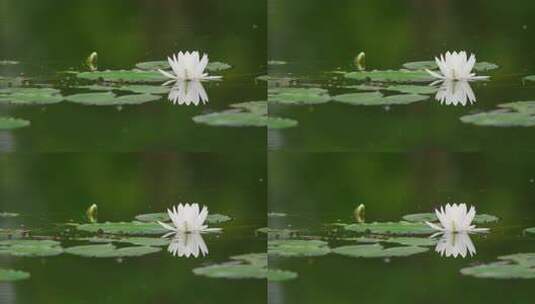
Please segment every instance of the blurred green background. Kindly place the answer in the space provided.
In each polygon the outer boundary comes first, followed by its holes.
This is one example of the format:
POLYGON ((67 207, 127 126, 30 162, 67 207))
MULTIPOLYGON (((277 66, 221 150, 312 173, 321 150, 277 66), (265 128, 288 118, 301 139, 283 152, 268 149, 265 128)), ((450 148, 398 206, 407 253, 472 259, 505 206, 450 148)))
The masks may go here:
MULTIPOLYGON (((255 252, 266 252, 266 240, 255 235, 255 229, 266 226, 266 172, 265 153, 229 154, 203 153, 88 153, 24 154, 0 154, 0 211, 21 213, 19 217, 1 219, 0 228, 26 227, 32 230, 32 235, 58 235, 66 226, 55 226, 66 222, 85 223, 85 208, 94 203, 98 204, 98 221, 130 221, 137 214, 163 211, 167 208, 180 202, 195 202, 207 206, 211 212, 229 215, 234 219, 223 226, 223 234, 204 236, 210 255, 200 258, 174 258, 164 247, 162 252, 138 258, 112 259, 83 258, 65 254, 47 258, 20 258, 0 256, 0 267, 28 271, 32 277, 24 281, 0 284, 0 302, 17 304, 50 303, 173 303, 181 302, 196 303, 235 303, 236 294, 249 303, 265 303, 266 285, 264 280, 230 280, 199 277, 192 273, 192 268, 229 261, 229 256, 255 252)), ((76 244, 72 241, 62 241, 65 247, 76 244)))

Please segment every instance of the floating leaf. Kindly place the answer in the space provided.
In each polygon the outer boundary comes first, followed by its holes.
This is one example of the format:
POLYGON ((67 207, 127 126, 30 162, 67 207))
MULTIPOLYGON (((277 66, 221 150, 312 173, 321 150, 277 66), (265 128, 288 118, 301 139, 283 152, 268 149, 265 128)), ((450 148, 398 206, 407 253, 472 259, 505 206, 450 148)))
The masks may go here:
POLYGON ((460 272, 465 275, 473 276, 479 278, 507 279, 530 279, 535 278, 535 269, 523 265, 515 264, 511 264, 504 262, 496 262, 492 263, 474 266, 470 267, 462 268, 460 272))
POLYGON ((218 112, 196 116, 192 117, 194 122, 208 125, 213 126, 236 127, 265 127, 267 124, 267 117, 259 115, 253 113, 243 112, 226 111, 222 112, 218 112))
POLYGON ((140 104, 160 99, 160 97, 155 95, 146 94, 142 94, 128 95, 118 96, 110 92, 105 92, 103 93, 84 93, 67 96, 66 95, 65 99, 71 102, 83 104, 88 105, 97 105, 101 106, 118 105, 140 104))
POLYGON ((246 279, 250 278, 263 279, 267 277, 267 269, 253 265, 246 265, 240 264, 229 263, 225 264, 221 264, 202 267, 197 268, 193 269, 193 273, 197 275, 201 275, 213 278, 240 279, 246 279))
POLYGON ((114 245, 110 244, 103 244, 101 245, 86 245, 70 247, 65 249, 66 253, 80 256, 85 257, 96 257, 100 258, 119 257, 129 257, 140 256, 149 254, 161 251, 161 248, 144 246, 140 246, 126 247, 117 249, 114 245))
POLYGON ((393 85, 385 88, 384 89, 384 90, 391 91, 395 91, 403 93, 412 94, 433 94, 437 92, 438 91, 438 87, 429 86, 415 85, 393 85))
POLYGON ((260 267, 267 267, 268 263, 267 254, 265 253, 249 253, 251 254, 246 254, 234 256, 231 257, 231 259, 236 260, 244 261, 248 263, 249 264, 254 265, 260 267))
POLYGON ((8 102, 14 104, 38 104, 42 105, 47 104, 52 104, 61 102, 64 98, 59 94, 59 90, 51 88, 41 88, 14 87, 8 88, 0 89, 0 102, 8 102))
MULTIPOLYGON (((142 222, 155 222, 160 221, 165 222, 170 221, 170 219, 167 213, 149 213, 147 214, 136 215, 135 219, 142 222)), ((217 224, 229 221, 233 219, 229 216, 221 214, 213 213, 215 214, 209 214, 206 219, 204 223, 211 224, 217 224)))
POLYGON ((408 104, 416 102, 425 100, 429 98, 428 96, 411 94, 397 95, 393 95, 385 97, 379 92, 373 92, 369 93, 355 93, 345 94, 333 96, 333 100, 336 101, 353 105, 389 105, 408 104))
MULTIPOLYGON (((166 61, 151 61, 147 62, 143 62, 136 64, 136 68, 143 70, 154 70, 163 69, 161 70, 169 69, 171 68, 168 62, 166 61)), ((232 66, 226 63, 214 61, 215 62, 209 62, 206 67, 205 70, 209 72, 214 72, 226 70, 231 68, 232 66)))
POLYGON ((529 113, 519 112, 510 112, 506 110, 496 110, 488 112, 484 112, 476 114, 466 115, 461 117, 460 120, 465 123, 468 123, 480 126, 509 127, 528 127, 535 126, 535 115, 530 115, 529 113))
POLYGON ((320 256, 328 254, 330 250, 327 243, 323 241, 315 240, 268 240, 268 255, 277 255, 287 257, 310 256, 320 256))
POLYGON ((298 277, 298 274, 294 272, 285 270, 273 269, 269 269, 267 275, 268 281, 273 282, 279 282, 294 279, 298 277))
POLYGON ((503 260, 507 260, 515 262, 518 264, 529 267, 535 267, 535 253, 516 253, 518 254, 514 254, 503 256, 498 257, 498 259, 503 260))
POLYGON ((110 222, 105 223, 100 223, 82 224, 75 227, 79 230, 95 233, 119 234, 130 235, 139 235, 162 234, 169 232, 157 223, 129 222, 118 222, 114 223, 110 222))
POLYGON ((500 104, 497 106, 503 108, 507 108, 526 114, 535 115, 535 101, 520 101, 516 102, 514 102, 508 103, 500 104))
POLYGON ((9 60, 0 60, 0 65, 16 65, 20 63, 19 61, 9 60))
POLYGON ((9 117, 0 117, 0 130, 8 130, 20 128, 29 126, 31 122, 23 119, 21 119, 9 117))
POLYGON ((169 239, 163 238, 136 237, 130 237, 116 238, 118 239, 113 238, 109 238, 91 237, 93 238, 88 238, 82 239, 95 243, 109 243, 113 242, 122 243, 127 243, 135 245, 144 246, 165 246, 169 245, 170 241, 169 239))
POLYGON ((286 118, 274 117, 268 117, 267 122, 267 127, 270 129, 282 129, 294 127, 298 125, 298 121, 286 118))
POLYGON ((417 71, 401 70, 395 71, 393 70, 379 71, 368 71, 350 72, 345 74, 344 77, 361 81, 391 82, 426 82, 433 81, 434 78, 424 71, 417 71))
POLYGON ((328 102, 331 99, 327 92, 327 90, 319 88, 269 88, 268 91, 268 98, 269 102, 281 104, 292 105, 315 104, 319 104, 328 102))
POLYGON ((0 241, 0 254, 8 254, 13 256, 26 257, 36 257, 53 256, 60 255, 63 251, 58 242, 51 240, 27 240, 24 239, 20 240, 8 240, 0 241))
POLYGON ((526 233, 531 234, 535 234, 535 227, 530 227, 532 228, 527 228, 523 231, 526 233))
POLYGON ((16 217, 20 215, 17 213, 4 212, 0 212, 0 217, 6 218, 11 217, 16 217))
POLYGON ((288 215, 285 213, 273 212, 269 212, 271 213, 268 213, 268 217, 285 217, 288 215))
POLYGON ((379 222, 371 223, 351 224, 344 227, 347 230, 356 232, 361 233, 367 233, 393 235, 412 235, 431 234, 435 231, 429 227, 425 224, 421 223, 415 223, 405 222, 379 222))
MULTIPOLYGON (((418 61, 416 62, 410 62, 403 64, 403 67, 407 69, 414 70, 421 70, 428 69, 432 70, 434 69, 438 69, 438 67, 434 61, 418 61)), ((477 62, 474 66, 473 70, 481 72, 482 71, 486 71, 493 70, 499 68, 499 66, 493 63, 487 62, 477 62)))
POLYGON ((165 94, 169 93, 169 88, 164 86, 144 85, 124 85, 126 86, 121 86, 116 88, 117 90, 122 91, 128 91, 141 94, 165 94))
POLYGON ((244 109, 248 111, 249 112, 260 115, 267 115, 268 113, 267 101, 252 101, 250 102, 245 102, 241 103, 231 104, 230 107, 244 109))
POLYGON ((150 82, 163 82, 169 79, 157 71, 128 70, 108 70, 106 71, 102 71, 84 72, 77 74, 77 77, 82 79, 115 82, 139 83, 150 82))
POLYGON ((269 62, 268 60, 268 65, 286 65, 287 63, 286 61, 276 60, 270 60, 269 62))
POLYGON ((383 242, 401 244, 401 245, 412 246, 433 246, 437 244, 437 240, 435 239, 429 238, 407 237, 393 237, 395 238, 390 238, 383 240, 383 242))
MULTIPOLYGON (((413 222, 426 222, 424 221, 432 222, 439 221, 434 213, 417 213, 415 214, 411 214, 403 216, 402 219, 406 221, 413 222)), ((479 214, 474 217, 473 222, 473 223, 480 224, 495 222, 496 222, 500 219, 499 218, 495 216, 487 214, 479 214)))
POLYGON ((354 245, 338 247, 331 250, 334 253, 352 257, 375 258, 397 257, 401 257, 408 256, 425 252, 429 250, 428 248, 419 247, 415 246, 409 246, 385 248, 378 244, 373 244, 369 245, 354 245))
POLYGON ((7 269, 0 268, 0 282, 10 282, 22 280, 27 279, 30 277, 30 273, 22 271, 7 269))

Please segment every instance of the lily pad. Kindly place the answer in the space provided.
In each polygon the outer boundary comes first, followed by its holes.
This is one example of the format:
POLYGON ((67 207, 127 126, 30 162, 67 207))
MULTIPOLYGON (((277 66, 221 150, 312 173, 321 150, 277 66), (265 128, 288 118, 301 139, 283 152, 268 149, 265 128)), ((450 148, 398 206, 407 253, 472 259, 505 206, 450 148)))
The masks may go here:
POLYGON ((9 117, 0 117, 0 130, 8 130, 20 128, 29 126, 30 125, 30 121, 22 119, 15 118, 9 117))
POLYGON ((535 269, 523 265, 515 264, 511 264, 504 262, 497 262, 493 263, 485 264, 470 267, 462 268, 460 272, 465 275, 467 275, 479 278, 506 279, 531 279, 535 278, 535 269))
POLYGON ((37 104, 41 105, 58 103, 62 101, 63 97, 59 94, 59 90, 51 88, 37 88, 17 87, 8 88, 0 89, 0 102, 6 102, 14 104, 37 104))
POLYGON ((9 60, 0 60, 0 65, 16 65, 20 63, 19 61, 9 60))
POLYGON ((70 247, 65 249, 66 253, 80 256, 85 257, 96 257, 100 258, 119 257, 129 257, 140 256, 150 254, 161 251, 161 248, 145 246, 135 246, 131 247, 117 248, 111 244, 103 244, 99 245, 86 245, 70 247))
POLYGON ((405 83, 418 82, 428 82, 433 80, 433 77, 424 71, 398 70, 391 70, 381 71, 375 70, 377 71, 368 71, 350 72, 345 74, 344 77, 361 81, 389 82, 405 83))
POLYGON ((199 275, 215 278, 238 279, 248 279, 250 278, 263 279, 267 277, 267 269, 253 265, 249 265, 230 263, 220 264, 196 268, 192 270, 194 274, 199 275))
POLYGON ((385 88, 383 89, 389 91, 393 91, 410 94, 433 94, 437 92, 439 88, 431 86, 415 85, 393 85, 385 88))
MULTIPOLYGON (((439 221, 434 213, 417 213, 415 214, 409 214, 402 217, 403 220, 410 222, 426 222, 424 221, 432 222, 439 221)), ((487 214, 478 214, 473 218, 473 223, 479 224, 496 222, 500 219, 499 218, 495 216, 487 214)))
POLYGON ((460 120, 465 123, 468 123, 480 126, 509 127, 528 127, 535 126, 535 115, 530 115, 529 113, 517 112, 510 112, 506 110, 493 110, 495 111, 484 112, 476 114, 466 115, 461 117, 460 120))
POLYGON ((405 222, 377 222, 373 223, 351 224, 344 227, 344 229, 360 233, 384 234, 387 235, 422 235, 431 234, 435 231, 429 227, 425 224, 421 223, 417 223, 405 222))
MULTIPOLYGON (((160 69, 164 70, 166 69, 170 69, 169 63, 166 61, 150 61, 146 62, 143 62, 136 64, 136 68, 143 70, 156 70, 160 69)), ((232 66, 226 63, 215 61, 213 62, 209 62, 206 67, 205 70, 209 72, 214 72, 226 70, 231 68, 232 66)))
POLYGON ((267 121, 267 125, 268 129, 284 129, 294 127, 298 125, 298 122, 295 120, 286 118, 274 117, 268 117, 267 121))
POLYGON ((118 96, 113 93, 109 92, 105 92, 103 93, 84 93, 67 96, 66 95, 65 99, 71 102, 88 105, 97 105, 101 106, 118 105, 125 105, 140 104, 160 99, 162 97, 148 94, 139 94, 118 96))
POLYGON ((297 278, 298 274, 294 272, 285 270, 273 269, 269 269, 267 275, 268 281, 273 282, 278 282, 285 281, 297 278))
POLYGON ((336 101, 353 105, 364 105, 368 106, 373 105, 393 105, 408 104, 428 99, 429 97, 424 95, 410 94, 397 95, 393 95, 385 97, 379 92, 373 92, 369 93, 355 93, 345 94, 333 96, 333 100, 336 101))
POLYGON ((245 112, 226 111, 222 112, 218 112, 196 116, 192 117, 194 122, 208 125, 212 126, 235 127, 265 127, 267 124, 267 117, 259 115, 253 113, 245 112))
POLYGON ((30 273, 22 271, 7 269, 0 268, 0 282, 9 282, 18 281, 30 278, 30 273))
POLYGON ((6 218, 13 217, 18 217, 19 215, 18 213, 2 212, 0 212, 0 217, 6 218))
POLYGON ((319 104, 328 102, 331 98, 328 94, 327 90, 319 88, 269 88, 268 91, 268 99, 270 103, 275 103, 289 105, 304 105, 319 104))
POLYGON ((385 248, 378 244, 371 244, 367 245, 354 245, 338 247, 331 250, 334 253, 352 257, 375 258, 397 257, 401 257, 413 255, 425 252, 429 250, 428 248, 419 247, 415 246, 408 246, 385 248))
POLYGON ((169 79, 157 71, 129 70, 107 70, 105 71, 98 71, 77 73, 77 77, 83 79, 97 81, 119 82, 134 83, 139 83, 162 82, 169 79))
POLYGON ((94 237, 90 238, 83 239, 90 242, 97 243, 109 243, 113 242, 122 243, 127 243, 135 245, 144 246, 165 246, 169 245, 170 241, 169 239, 161 238, 139 237, 130 237, 116 238, 118 239, 112 238, 107 238, 94 237))
POLYGON ((0 241, 0 255, 5 254, 21 257, 36 257, 53 256, 60 255, 63 251, 58 242, 50 240, 28 240, 22 239, 20 240, 8 240, 0 241))
POLYGON ((289 257, 320 256, 328 254, 330 251, 327 242, 316 240, 268 240, 268 255, 276 255, 280 256, 289 257))
MULTIPOLYGON (((438 69, 438 67, 434 61, 417 61, 415 62, 410 62, 403 64, 403 67, 407 69, 414 70, 421 70, 428 69, 432 70, 434 69, 438 69)), ((485 71, 493 70, 499 68, 499 66, 493 63, 487 62, 477 62, 474 66, 473 70, 478 71, 480 72, 485 71)))
POLYGON ((107 222, 105 223, 98 223, 82 224, 75 227, 79 230, 95 233, 120 234, 123 235, 146 235, 163 234, 169 232, 157 223, 131 222, 107 222))
POLYGON ((535 267, 535 253, 516 253, 518 254, 514 254, 503 256, 498 257, 498 259, 503 260, 507 260, 512 261, 518 264, 529 267, 535 267))
POLYGON ((234 260, 244 261, 248 263, 249 264, 254 265, 260 267, 267 267, 268 265, 268 261, 267 254, 265 253, 249 253, 251 254, 246 254, 234 256, 230 258, 234 260))
POLYGON ((286 61, 276 60, 270 60, 269 62, 268 60, 268 65, 286 65, 287 63, 286 61))
POLYGON ((135 93, 144 94, 164 94, 169 93, 169 88, 164 86, 146 85, 126 85, 122 86, 115 88, 120 91, 127 91, 135 93))
POLYGON ((516 102, 513 102, 509 103, 499 104, 498 107, 511 109, 521 113, 533 115, 535 115, 535 101, 520 101, 516 102))
POLYGON ((523 231, 526 233, 531 234, 535 234, 535 227, 530 227, 532 228, 527 228, 523 231))
POLYGON ((250 102, 245 102, 241 103, 231 104, 230 107, 236 108, 243 109, 247 110, 249 112, 260 115, 267 115, 268 113, 267 101, 252 101, 250 102))
POLYGON ((402 245, 411 246, 418 246, 420 247, 433 246, 437 244, 437 240, 435 239, 430 238, 408 237, 392 237, 394 238, 390 238, 383 240, 383 242, 390 243, 394 243, 402 245))
MULTIPOLYGON (((135 219, 141 222, 154 222, 159 221, 166 222, 171 220, 167 214, 168 213, 150 213, 146 214, 136 215, 135 219)), ((211 224, 217 224, 227 222, 233 219, 229 216, 221 214, 213 213, 215 214, 209 214, 206 219, 204 223, 211 224)))

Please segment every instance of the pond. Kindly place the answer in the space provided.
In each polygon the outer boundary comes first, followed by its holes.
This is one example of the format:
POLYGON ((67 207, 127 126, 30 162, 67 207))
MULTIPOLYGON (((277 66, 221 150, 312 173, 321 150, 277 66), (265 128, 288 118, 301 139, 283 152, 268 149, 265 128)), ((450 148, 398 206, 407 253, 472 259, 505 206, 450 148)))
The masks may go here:
POLYGON ((70 154, 6 155, 0 157, 0 197, 3 212, 17 213, 19 215, 2 215, 0 229, 0 268, 22 271, 31 276, 25 280, 0 283, 0 303, 175 303, 181 301, 207 303, 213 302, 234 303, 236 293, 249 303, 266 303, 258 297, 266 293, 265 279, 232 280, 213 278, 194 274, 195 269, 228 262, 232 257, 247 254, 266 253, 266 237, 254 231, 266 226, 265 175, 264 153, 232 156, 224 154, 153 153, 103 154, 68 153, 70 154), (154 234, 144 231, 132 235, 109 230, 104 226, 96 232, 83 230, 91 223, 85 212, 93 203, 99 207, 94 221, 116 223, 143 220, 138 215, 163 211, 177 202, 195 202, 208 206, 210 213, 227 215, 231 220, 211 225, 224 229, 219 233, 204 234, 197 240, 185 239, 183 246, 193 246, 191 252, 180 248, 173 251, 168 239, 160 238, 166 232, 154 234), (102 256, 87 247, 75 252, 76 246, 94 246, 141 249, 135 253, 108 251, 102 256), (20 242, 30 239, 40 243, 29 244, 20 242))

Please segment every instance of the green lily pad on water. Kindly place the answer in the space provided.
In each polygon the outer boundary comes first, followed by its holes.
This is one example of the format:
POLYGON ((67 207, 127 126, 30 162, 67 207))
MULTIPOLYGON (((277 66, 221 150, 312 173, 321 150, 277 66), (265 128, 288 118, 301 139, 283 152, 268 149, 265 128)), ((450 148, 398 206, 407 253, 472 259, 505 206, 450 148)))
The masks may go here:
POLYGON ((18 281, 30 278, 30 273, 22 271, 7 269, 0 268, 0 282, 11 282, 18 281))
MULTIPOLYGON (((410 62, 403 64, 403 67, 410 70, 420 70, 429 69, 431 70, 438 69, 438 67, 435 62, 436 61, 418 61, 414 62, 410 62)), ((499 66, 493 63, 487 62, 477 62, 474 66, 473 70, 478 71, 480 72, 485 71, 493 70, 499 68, 499 66)))
POLYGON ((530 227, 532 228, 527 228, 523 231, 526 233, 531 234, 535 234, 535 227, 530 227))
POLYGON ((121 243, 125 243, 142 246, 154 246, 156 247, 161 246, 165 246, 169 245, 170 241, 169 239, 163 238, 138 237, 110 238, 93 237, 91 238, 86 238, 81 240, 86 240, 93 243, 110 243, 114 242, 121 243))
POLYGON ((405 222, 378 222, 372 223, 352 224, 344 226, 345 230, 361 233, 381 234, 388 235, 424 235, 431 234, 435 231, 429 227, 425 224, 421 223, 417 223, 405 222))
POLYGON ((195 116, 193 117, 193 121, 196 123, 204 124, 212 126, 231 127, 266 127, 267 123, 267 117, 259 115, 252 113, 245 112, 227 111, 219 112, 195 116))
POLYGON ((252 278, 257 279, 263 279, 267 277, 267 269, 263 267, 259 267, 254 265, 248 265, 232 263, 227 263, 223 264, 220 264, 196 268, 192 270, 194 274, 199 275, 205 276, 213 278, 238 279, 248 279, 252 278))
POLYGON ((436 239, 429 238, 409 237, 392 237, 394 238, 390 238, 383 240, 383 242, 390 243, 394 243, 402 245, 411 246, 420 246, 418 247, 434 246, 438 243, 436 239))
POLYGON ((504 279, 531 279, 535 278, 535 269, 521 265, 517 264, 511 264, 504 262, 493 262, 495 263, 484 264, 470 267, 462 268, 460 272, 465 275, 481 278, 504 279))
MULTIPOLYGON (((402 217, 403 220, 410 222, 423 222, 427 221, 430 222, 434 222, 439 221, 434 213, 417 213, 415 214, 409 214, 402 217)), ((473 218, 473 223, 479 224, 496 222, 500 219, 499 218, 495 216, 487 214, 478 214, 473 218)))
MULTIPOLYGON (((141 222, 154 222, 158 221, 165 222, 171 221, 167 213, 150 213, 146 214, 136 215, 135 219, 141 222)), ((213 214, 209 214, 206 219, 204 223, 211 224, 218 224, 230 221, 233 219, 229 216, 221 214, 217 214, 215 213, 213 214)))
POLYGON ((42 105, 59 103, 64 99, 60 94, 59 90, 51 88, 37 88, 17 87, 8 88, 0 89, 0 103, 5 102, 13 104, 24 104, 28 105, 35 104, 42 105))
POLYGON ((517 102, 513 102, 509 103, 499 104, 497 107, 510 109, 524 114, 535 115, 535 101, 519 101, 517 102))
POLYGON ((245 102, 241 103, 231 104, 230 107, 235 108, 243 109, 249 112, 260 115, 266 115, 268 114, 268 110, 267 103, 264 101, 253 101, 249 102, 245 102))
POLYGON ((117 234, 124 235, 146 235, 163 234, 169 232, 157 223, 131 222, 107 222, 105 223, 100 223, 82 224, 75 227, 79 230, 95 233, 117 234))
POLYGON ((298 277, 298 274, 295 272, 285 270, 273 269, 269 269, 267 275, 268 281, 273 282, 280 282, 294 279, 298 277))
POLYGON ((70 247, 65 249, 66 253, 80 256, 85 257, 96 257, 100 258, 121 257, 132 257, 141 256, 154 253, 161 251, 161 248, 145 246, 135 246, 131 247, 117 248, 111 244, 102 244, 98 245, 86 245, 70 247))
POLYGON ((398 70, 392 70, 380 71, 376 70, 374 71, 368 71, 350 72, 345 74, 344 77, 347 78, 362 81, 387 82, 405 83, 418 82, 429 82, 435 79, 425 71, 398 70))
POLYGON ((0 255, 5 254, 13 256, 24 257, 35 257, 54 256, 59 255, 64 252, 61 247, 59 242, 51 240, 28 240, 22 239, 20 240, 8 240, 0 241, 0 255))
MULTIPOLYGON (((168 62, 166 61, 150 61, 146 62, 142 62, 137 64, 136 65, 137 68, 143 70, 156 70, 160 69, 164 70, 169 69, 171 68, 168 62)), ((214 61, 215 62, 209 62, 206 67, 205 70, 209 72, 214 72, 226 70, 227 70, 233 67, 232 66, 226 63, 214 61)))
POLYGON ((287 63, 286 61, 276 60, 270 60, 269 62, 268 60, 268 65, 286 65, 287 63))
POLYGON ((157 100, 161 98, 160 96, 147 94, 139 94, 118 96, 113 93, 109 92, 102 93, 84 93, 67 96, 64 98, 68 101, 76 103, 88 105, 109 106, 141 104, 144 103, 157 100))
POLYGON ((327 255, 330 251, 327 242, 316 240, 268 240, 268 255, 275 255, 287 257, 296 257, 317 256, 327 255))
POLYGON ((492 111, 462 116, 460 119, 463 123, 468 123, 480 126, 507 127, 530 127, 535 126, 535 116, 528 112, 511 112, 507 110, 496 110, 492 111))
POLYGON ((371 244, 367 245, 355 245, 345 246, 339 247, 332 249, 332 252, 338 254, 352 257, 375 258, 400 257, 408 256, 417 254, 425 252, 429 250, 428 248, 419 247, 415 246, 408 246, 385 248, 378 244, 371 244))
POLYGON ((278 88, 272 88, 268 89, 268 99, 270 103, 284 104, 287 105, 307 105, 320 104, 328 102, 331 98, 328 94, 327 90, 319 88, 294 88, 280 87, 278 88))
POLYGON ((394 85, 384 88, 384 90, 390 91, 394 91, 409 94, 433 94, 437 92, 438 91, 438 87, 429 86, 415 85, 394 85))
POLYGON ((339 102, 345 103, 353 105, 364 105, 368 106, 379 105, 395 105, 408 104, 428 99, 429 97, 424 95, 410 94, 397 95, 393 95, 385 97, 379 92, 373 92, 369 93, 352 93, 333 96, 333 100, 339 102))
POLYGON ((169 79, 157 71, 129 70, 107 70, 105 71, 82 72, 77 74, 77 77, 83 79, 97 81, 117 82, 134 83, 140 83, 163 82, 169 79))
POLYGON ((21 128, 26 127, 30 125, 30 121, 22 119, 15 118, 9 117, 0 117, 0 130, 8 130, 21 128))
POLYGON ((5 218, 14 217, 18 217, 19 215, 18 213, 2 212, 0 212, 0 217, 5 218))
POLYGON ((231 257, 231 259, 240 261, 244 261, 248 263, 249 264, 261 267, 267 267, 268 265, 268 261, 267 254, 265 253, 251 253, 249 254, 245 254, 234 256, 231 257))
POLYGON ((16 65, 20 63, 19 61, 9 60, 0 60, 0 65, 16 65))

